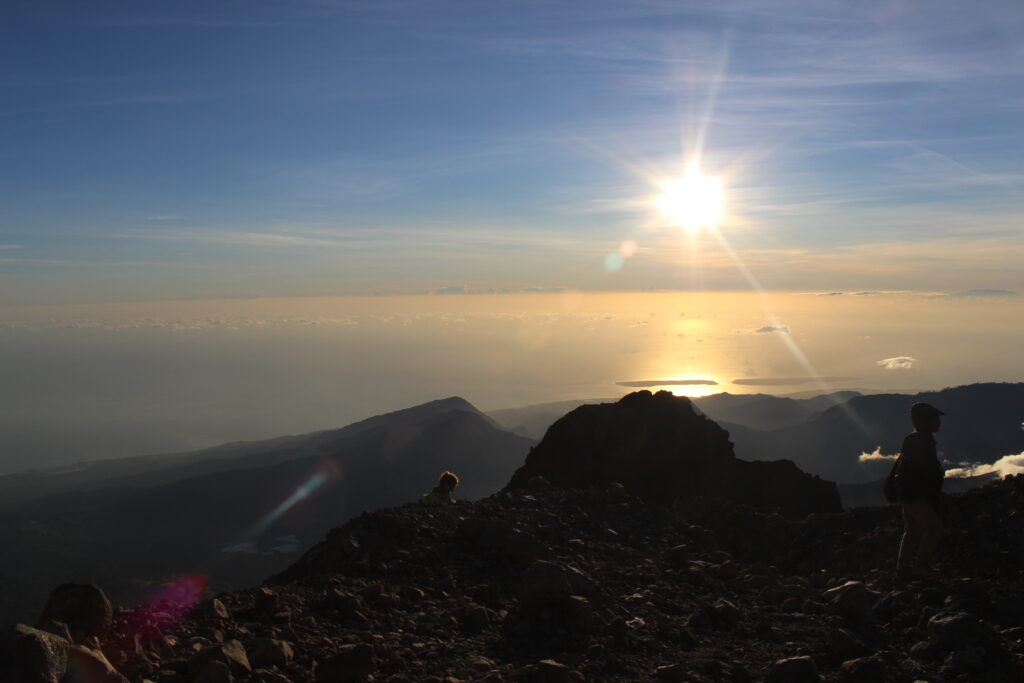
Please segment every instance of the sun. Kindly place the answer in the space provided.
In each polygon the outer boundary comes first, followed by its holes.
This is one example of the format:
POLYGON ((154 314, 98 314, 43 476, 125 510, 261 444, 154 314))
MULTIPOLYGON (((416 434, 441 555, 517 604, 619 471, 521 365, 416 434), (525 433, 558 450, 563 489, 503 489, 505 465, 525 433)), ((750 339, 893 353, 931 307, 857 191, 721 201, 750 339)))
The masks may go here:
POLYGON ((702 227, 710 228, 717 224, 721 212, 722 198, 721 183, 717 177, 704 174, 696 169, 690 169, 683 177, 663 181, 661 185, 662 193, 657 197, 656 204, 664 216, 674 224, 681 226, 691 231, 695 231, 702 227))

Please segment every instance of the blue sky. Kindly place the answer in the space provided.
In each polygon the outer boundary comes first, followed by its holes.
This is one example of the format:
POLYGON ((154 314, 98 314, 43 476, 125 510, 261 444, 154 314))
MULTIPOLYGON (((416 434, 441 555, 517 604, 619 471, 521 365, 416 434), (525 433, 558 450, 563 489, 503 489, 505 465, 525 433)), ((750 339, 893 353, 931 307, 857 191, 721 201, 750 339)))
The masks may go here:
POLYGON ((707 233, 688 239, 651 209, 658 179, 676 176, 699 155, 704 172, 721 177, 726 204, 718 232, 761 284, 772 289, 1014 289, 1024 257, 1024 6, 1019 2, 782 2, 777 0, 600 2, 106 2, 3 3, 0 21, 0 304, 23 304, 170 298, 428 292, 455 286, 472 290, 562 287, 585 289, 739 289, 749 286, 718 239, 707 233), (602 265, 624 240, 636 241, 637 253, 612 273, 602 265))

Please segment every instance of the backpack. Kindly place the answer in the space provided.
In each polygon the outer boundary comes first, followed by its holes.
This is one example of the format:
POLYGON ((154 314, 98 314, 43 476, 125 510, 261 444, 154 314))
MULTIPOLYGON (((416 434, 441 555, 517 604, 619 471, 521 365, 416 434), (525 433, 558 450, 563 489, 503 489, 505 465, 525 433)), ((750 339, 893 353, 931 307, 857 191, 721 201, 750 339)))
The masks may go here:
POLYGON ((902 459, 902 453, 894 463, 889 473, 883 483, 883 491, 886 501, 891 504, 899 502, 901 495, 901 476, 899 471, 902 459))

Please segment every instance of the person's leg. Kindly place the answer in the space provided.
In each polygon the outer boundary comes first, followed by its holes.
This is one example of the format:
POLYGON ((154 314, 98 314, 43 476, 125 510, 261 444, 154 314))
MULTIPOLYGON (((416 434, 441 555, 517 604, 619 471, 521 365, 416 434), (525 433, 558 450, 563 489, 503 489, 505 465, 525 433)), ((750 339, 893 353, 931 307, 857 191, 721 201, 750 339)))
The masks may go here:
POLYGON ((912 572, 914 559, 917 555, 922 535, 922 529, 919 517, 915 508, 916 502, 906 502, 901 505, 905 526, 905 530, 900 543, 897 565, 897 578, 908 578, 912 572))
POLYGON ((916 566, 919 572, 928 568, 935 550, 941 538, 943 531, 943 524, 937 510, 927 501, 922 501, 926 504, 921 508, 919 515, 922 527, 922 532, 916 558, 916 566))

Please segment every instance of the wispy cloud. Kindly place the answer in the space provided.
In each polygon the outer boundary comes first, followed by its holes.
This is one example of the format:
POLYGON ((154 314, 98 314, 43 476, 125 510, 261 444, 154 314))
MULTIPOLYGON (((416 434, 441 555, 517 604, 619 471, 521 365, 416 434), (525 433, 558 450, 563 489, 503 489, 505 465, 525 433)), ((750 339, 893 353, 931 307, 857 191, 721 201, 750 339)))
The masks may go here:
POLYGON ((687 386, 718 385, 717 381, 705 379, 687 379, 677 380, 668 379, 664 380, 643 380, 623 381, 615 382, 618 386, 639 388, 646 387, 669 386, 687 386))
POLYGON ((907 356, 899 356, 876 361, 876 364, 888 370, 894 370, 911 369, 917 361, 915 358, 907 356))

